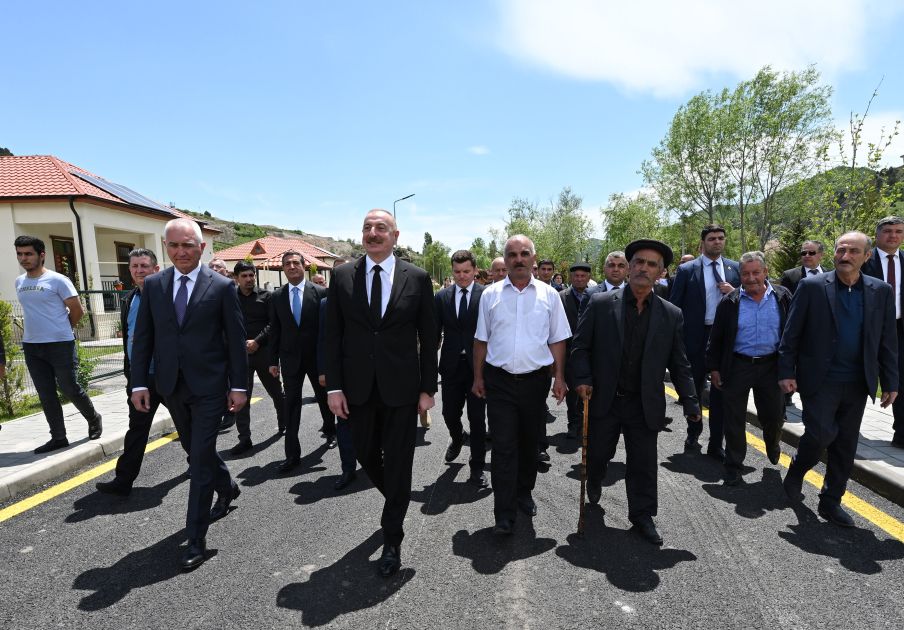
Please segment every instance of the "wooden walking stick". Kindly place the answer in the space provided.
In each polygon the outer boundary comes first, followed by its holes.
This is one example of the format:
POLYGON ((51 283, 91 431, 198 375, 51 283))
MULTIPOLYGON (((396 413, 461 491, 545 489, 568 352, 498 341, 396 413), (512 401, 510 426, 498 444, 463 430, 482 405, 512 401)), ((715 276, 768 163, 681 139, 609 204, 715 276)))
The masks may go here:
POLYGON ((582 449, 580 475, 581 484, 580 493, 580 502, 579 519, 577 533, 583 537, 584 529, 585 503, 586 491, 587 469, 588 428, 589 420, 589 400, 584 397, 583 403, 582 438, 582 449))

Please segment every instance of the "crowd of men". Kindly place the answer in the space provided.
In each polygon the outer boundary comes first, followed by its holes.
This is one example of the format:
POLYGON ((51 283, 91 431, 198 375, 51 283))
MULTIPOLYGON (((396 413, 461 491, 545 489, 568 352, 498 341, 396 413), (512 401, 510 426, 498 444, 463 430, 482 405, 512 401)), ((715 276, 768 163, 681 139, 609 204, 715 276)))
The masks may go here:
MULTIPOLYGON (((127 497, 138 475, 153 416, 161 403, 169 409, 188 459, 190 477, 183 570, 194 569, 206 560, 206 536, 210 523, 227 515, 241 492, 215 447, 219 431, 234 420, 239 439, 230 452, 238 455, 254 449, 248 403, 257 375, 273 403, 286 454, 277 471, 285 474, 301 464, 299 435, 304 379, 314 391, 327 448, 337 447, 343 468, 335 489, 354 483, 358 463, 385 499, 381 523, 385 543, 377 568, 386 577, 400 570, 405 515, 410 501, 417 418, 432 409, 441 375, 443 418, 451 436, 444 460, 453 462, 469 444, 469 483, 477 492, 492 486, 494 534, 511 536, 519 512, 534 517, 537 471, 548 459, 546 434, 548 393, 567 406, 568 439, 582 437, 582 406, 589 405, 587 496, 591 503, 600 503, 606 470, 622 436, 625 444, 628 515, 633 531, 652 544, 663 544, 653 518, 657 515, 658 435, 670 421, 663 382, 668 372, 686 421, 685 450, 702 450, 704 400, 709 410, 706 455, 724 463, 725 485, 741 486, 746 452, 746 410, 752 390, 770 463, 778 464, 786 395, 800 393, 805 431, 782 485, 790 501, 801 501, 803 477, 825 450, 829 459, 817 513, 841 527, 855 524, 840 504, 851 471, 866 400, 881 391, 881 405, 894 407, 894 445, 904 448, 904 405, 896 398, 904 371, 900 245, 904 239, 904 218, 886 217, 876 226, 876 247, 865 233, 849 232, 836 239, 833 271, 822 269, 823 244, 807 240, 801 247, 801 264, 772 281, 763 252, 745 252, 737 262, 724 257, 726 229, 712 224, 702 229, 699 256, 683 255, 673 276, 667 273, 675 255, 667 244, 651 239, 636 240, 606 255, 601 282, 593 282, 589 263, 570 265, 567 287, 552 260, 540 260, 529 237, 514 235, 482 276, 471 251, 453 253, 451 282, 436 294, 428 273, 393 254, 400 233, 393 214, 373 209, 361 226, 365 256, 334 269, 327 288, 322 276, 306 280, 303 255, 287 250, 281 260, 287 283, 273 292, 257 288, 255 266, 239 261, 230 273, 221 259, 201 265, 205 245, 196 222, 177 218, 166 225, 164 242, 172 266, 161 272, 154 251, 138 248, 128 254, 134 288, 123 298, 121 317, 130 424, 114 479, 96 484, 101 492, 127 497), (490 479, 484 474, 490 452, 490 479)), ((101 437, 101 418, 75 380, 74 328, 83 312, 69 278, 44 268, 45 247, 37 237, 19 236, 14 243, 23 274, 15 284, 25 315, 25 359, 45 410, 52 438, 37 453, 68 446, 57 386, 88 420, 90 440, 101 437)))

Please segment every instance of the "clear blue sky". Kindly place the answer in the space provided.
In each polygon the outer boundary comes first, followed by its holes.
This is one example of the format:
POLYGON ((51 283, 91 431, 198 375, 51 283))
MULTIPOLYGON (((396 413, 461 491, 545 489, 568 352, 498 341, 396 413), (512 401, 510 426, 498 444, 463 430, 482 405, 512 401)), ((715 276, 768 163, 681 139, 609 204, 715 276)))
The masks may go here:
MULTIPOLYGON (((604 3, 581 0, 250 2, 88 2, 6 3, 3 10, 4 63, 0 76, 0 144, 19 154, 52 154, 157 200, 239 221, 268 223, 341 238, 358 238, 363 212, 414 192, 415 198, 397 204, 403 243, 419 248, 425 230, 455 249, 501 224, 511 198, 518 196, 545 203, 567 185, 584 198, 584 210, 600 230, 599 211, 611 193, 635 191, 643 185, 636 171, 663 134, 677 107, 699 90, 734 85, 768 63, 783 69, 798 69, 815 62, 835 91, 833 111, 840 124, 864 107, 875 85, 885 76, 874 110, 872 134, 904 113, 904 43, 904 9, 899 2, 787 0, 604 3)), ((893 150, 895 164, 904 150, 900 141, 893 150)))

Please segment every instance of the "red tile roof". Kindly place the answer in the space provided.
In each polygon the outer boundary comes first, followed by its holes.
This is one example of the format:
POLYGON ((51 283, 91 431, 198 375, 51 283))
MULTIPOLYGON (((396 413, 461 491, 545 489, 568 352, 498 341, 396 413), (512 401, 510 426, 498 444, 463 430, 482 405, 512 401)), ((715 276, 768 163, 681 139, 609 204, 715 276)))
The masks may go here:
POLYGON ((320 248, 300 239, 271 236, 267 236, 216 252, 214 257, 221 258, 225 261, 235 261, 242 260, 250 255, 252 259, 258 267, 281 267, 281 255, 286 251, 293 250, 299 251, 302 255, 305 265, 313 263, 322 268, 332 269, 338 256, 324 249, 320 248))

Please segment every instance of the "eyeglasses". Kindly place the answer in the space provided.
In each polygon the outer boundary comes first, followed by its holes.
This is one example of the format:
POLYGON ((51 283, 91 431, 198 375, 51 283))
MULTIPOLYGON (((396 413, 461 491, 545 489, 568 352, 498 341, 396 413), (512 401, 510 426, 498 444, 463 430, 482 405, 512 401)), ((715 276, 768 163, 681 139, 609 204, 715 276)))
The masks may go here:
POLYGON ((807 250, 799 252, 801 257, 808 256, 815 256, 819 253, 816 251, 805 251, 807 250))

